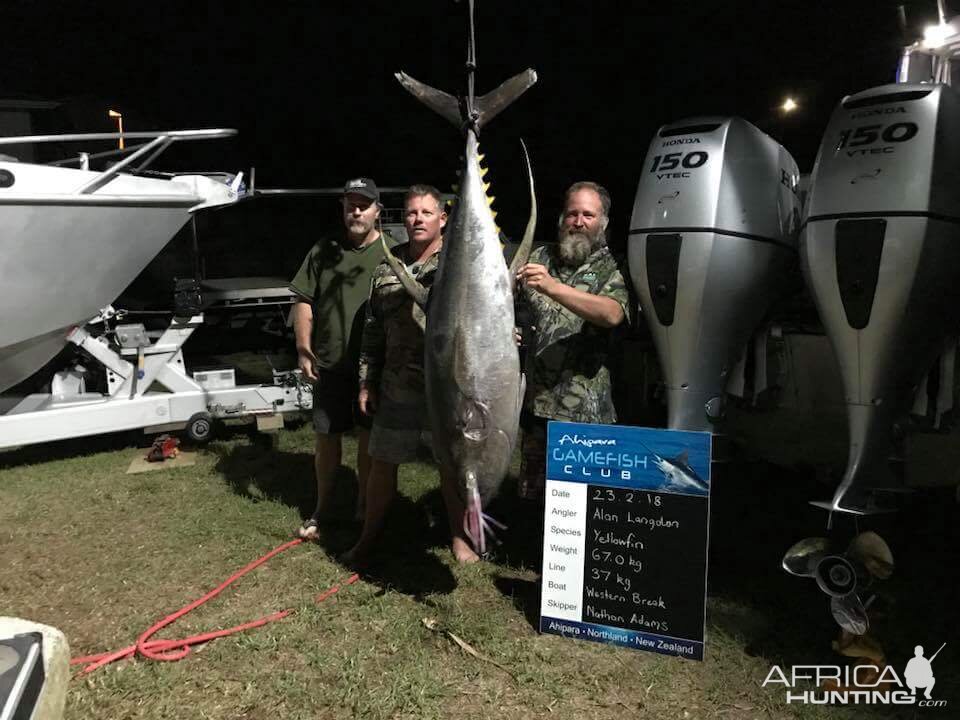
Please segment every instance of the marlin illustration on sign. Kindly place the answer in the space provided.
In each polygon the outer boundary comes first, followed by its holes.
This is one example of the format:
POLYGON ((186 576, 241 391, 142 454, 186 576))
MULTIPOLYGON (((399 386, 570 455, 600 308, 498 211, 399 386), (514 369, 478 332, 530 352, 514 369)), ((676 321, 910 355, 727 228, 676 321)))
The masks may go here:
POLYGON ((654 458, 654 464, 663 474, 666 481, 665 490, 669 490, 706 495, 709 494, 709 486, 697 473, 689 463, 689 452, 685 449, 673 458, 664 457, 653 450, 647 444, 640 442, 654 458))
POLYGON ((470 0, 466 95, 459 99, 422 83, 401 72, 395 76, 411 94, 464 132, 466 143, 458 197, 445 232, 438 268, 430 294, 413 278, 383 243, 387 262, 415 301, 426 307, 425 366, 428 407, 435 453, 442 466, 457 482, 459 494, 466 505, 463 529, 480 554, 486 551, 485 533, 493 534, 489 523, 501 526, 483 513, 482 506, 496 494, 509 466, 518 431, 525 386, 514 336, 514 276, 529 257, 537 217, 532 170, 524 147, 530 188, 531 214, 521 243, 509 269, 504 259, 485 176, 488 169, 481 166, 478 139, 481 128, 536 82, 536 73, 529 69, 515 76, 484 96, 474 97, 475 56, 473 22, 474 1, 470 0))
POLYGON ((653 452, 654 463, 663 473, 667 481, 669 489, 708 494, 708 485, 699 477, 694 469, 688 464, 688 452, 684 451, 674 458, 665 458, 653 452))

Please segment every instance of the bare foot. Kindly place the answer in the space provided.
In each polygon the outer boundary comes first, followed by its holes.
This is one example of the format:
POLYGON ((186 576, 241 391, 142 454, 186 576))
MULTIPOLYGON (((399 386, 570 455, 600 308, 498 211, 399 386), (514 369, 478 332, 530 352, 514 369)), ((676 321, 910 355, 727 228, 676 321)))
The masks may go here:
POLYGON ((452 549, 454 556, 458 563, 463 564, 471 564, 479 561, 480 558, 468 543, 462 538, 454 537, 452 543, 452 549))
POLYGON ((295 532, 296 536, 303 540, 311 542, 319 542, 319 534, 318 519, 311 517, 306 520, 295 532))

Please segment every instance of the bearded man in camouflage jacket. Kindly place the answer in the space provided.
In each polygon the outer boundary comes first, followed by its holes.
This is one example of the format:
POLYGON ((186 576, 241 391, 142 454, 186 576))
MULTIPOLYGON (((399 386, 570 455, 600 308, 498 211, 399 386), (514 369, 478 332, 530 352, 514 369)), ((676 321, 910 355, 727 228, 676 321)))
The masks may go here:
POLYGON ((546 425, 548 420, 607 424, 616 422, 607 358, 612 330, 629 317, 629 296, 624 280, 606 243, 606 229, 609 222, 610 196, 606 189, 594 182, 577 182, 567 190, 555 247, 539 247, 516 275, 536 333, 536 340, 527 374, 527 389, 521 423, 523 430, 520 495, 532 499, 542 498, 545 479, 546 425))

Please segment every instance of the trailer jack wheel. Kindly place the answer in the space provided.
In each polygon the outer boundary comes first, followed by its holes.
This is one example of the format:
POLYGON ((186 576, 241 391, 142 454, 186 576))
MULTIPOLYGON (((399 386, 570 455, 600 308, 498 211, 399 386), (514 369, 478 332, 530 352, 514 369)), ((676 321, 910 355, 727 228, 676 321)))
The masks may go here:
POLYGON ((205 443, 211 438, 213 426, 211 414, 205 412, 201 412, 195 414, 189 419, 185 428, 185 432, 188 438, 193 441, 199 443, 205 443))

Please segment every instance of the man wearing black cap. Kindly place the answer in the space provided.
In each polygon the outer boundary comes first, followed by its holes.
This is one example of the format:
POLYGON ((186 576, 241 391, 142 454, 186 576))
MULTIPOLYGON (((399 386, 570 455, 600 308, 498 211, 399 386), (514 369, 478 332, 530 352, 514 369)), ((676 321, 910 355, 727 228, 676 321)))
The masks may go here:
MULTIPOLYGON (((314 512, 296 532, 299 537, 313 541, 318 535, 318 526, 330 498, 334 474, 341 462, 341 435, 356 425, 358 429, 358 517, 362 517, 370 460, 367 450, 370 420, 357 411, 357 369, 365 306, 372 273, 382 259, 379 243, 378 219, 380 214, 379 192, 373 180, 365 177, 347 180, 341 199, 343 229, 321 237, 308 254, 290 286, 297 296, 293 316, 299 366, 305 377, 314 382, 313 421, 316 433, 315 472, 317 487, 317 504, 314 512)), ((388 245, 395 243, 387 236, 388 245)))

